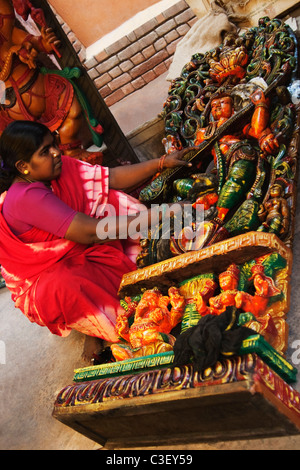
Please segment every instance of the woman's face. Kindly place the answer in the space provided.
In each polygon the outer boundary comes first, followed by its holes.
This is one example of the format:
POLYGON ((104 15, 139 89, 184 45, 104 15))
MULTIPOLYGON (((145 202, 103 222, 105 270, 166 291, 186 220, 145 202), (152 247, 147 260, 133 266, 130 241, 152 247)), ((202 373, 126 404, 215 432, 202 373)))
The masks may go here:
POLYGON ((31 180, 36 181, 50 181, 59 177, 61 172, 62 165, 60 149, 56 145, 54 137, 50 133, 45 136, 41 146, 38 149, 32 156, 30 160, 27 164, 27 169, 29 172, 28 176, 31 180))

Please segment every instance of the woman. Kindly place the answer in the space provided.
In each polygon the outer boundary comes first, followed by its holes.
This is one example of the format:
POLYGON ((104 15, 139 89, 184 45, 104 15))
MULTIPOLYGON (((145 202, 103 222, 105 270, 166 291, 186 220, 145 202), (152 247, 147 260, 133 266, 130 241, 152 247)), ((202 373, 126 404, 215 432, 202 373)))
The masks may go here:
POLYGON ((138 219, 139 223, 149 225, 153 213, 137 201, 118 190, 127 190, 147 180, 160 169, 189 165, 181 159, 184 152, 178 152, 142 163, 109 169, 97 165, 93 166, 66 156, 62 156, 53 136, 45 125, 27 121, 15 121, 6 128, 0 139, 1 168, 0 173, 0 261, 2 273, 16 306, 33 322, 46 327, 54 334, 66 337, 73 328, 96 340, 86 342, 85 354, 88 359, 92 356, 99 338, 114 342, 118 340, 115 330, 116 319, 120 308, 117 293, 122 276, 129 271, 136 269, 135 260, 138 250, 138 240, 121 240, 121 235, 128 232, 130 224, 138 219))

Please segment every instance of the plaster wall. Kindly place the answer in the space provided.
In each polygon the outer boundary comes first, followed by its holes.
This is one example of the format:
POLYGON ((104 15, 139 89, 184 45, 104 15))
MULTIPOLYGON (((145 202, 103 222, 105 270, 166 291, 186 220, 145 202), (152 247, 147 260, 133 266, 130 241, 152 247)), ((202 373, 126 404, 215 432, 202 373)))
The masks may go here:
POLYGON ((75 2, 72 0, 50 0, 49 2, 63 18, 67 18, 69 25, 73 31, 76 31, 76 35, 86 48, 99 39, 112 31, 141 11, 157 3, 160 0, 140 0, 136 1, 128 0, 122 0, 122 3, 118 0, 111 0, 108 2, 105 0, 83 0, 75 2))
MULTIPOLYGON (((296 0, 270 0, 262 2, 259 0, 251 0, 243 1, 239 0, 235 1, 229 0, 224 0, 220 3, 225 8, 228 14, 232 15, 248 27, 252 26, 256 26, 258 19, 264 16, 275 17, 284 13, 291 9, 293 9, 300 3, 296 0)), ((210 9, 213 2, 212 0, 186 0, 188 4, 196 14, 198 18, 202 18, 210 9)))

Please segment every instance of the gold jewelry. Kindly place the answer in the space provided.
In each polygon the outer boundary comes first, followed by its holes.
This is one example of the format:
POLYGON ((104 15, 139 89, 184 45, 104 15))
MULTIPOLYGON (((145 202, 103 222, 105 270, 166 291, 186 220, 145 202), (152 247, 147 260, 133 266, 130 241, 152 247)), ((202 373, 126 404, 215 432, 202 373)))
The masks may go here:
POLYGON ((162 173, 164 167, 164 163, 167 156, 167 154, 166 154, 162 156, 159 161, 158 170, 159 173, 162 173))
POLYGON ((29 174, 29 171, 28 170, 24 170, 24 174, 27 175, 29 174))

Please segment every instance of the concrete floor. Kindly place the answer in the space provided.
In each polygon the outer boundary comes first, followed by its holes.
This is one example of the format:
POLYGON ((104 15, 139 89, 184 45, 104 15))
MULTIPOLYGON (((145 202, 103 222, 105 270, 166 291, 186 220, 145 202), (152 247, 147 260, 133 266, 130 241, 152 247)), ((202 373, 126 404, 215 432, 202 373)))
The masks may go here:
MULTIPOLYGON (((53 404, 58 391, 72 383, 74 369, 85 366, 81 359, 84 336, 72 331, 70 336, 64 339, 54 336, 45 329, 29 322, 19 310, 15 309, 8 290, 5 288, 0 291, 0 450, 97 450, 99 446, 55 420, 52 416, 53 404)), ((169 86, 162 76, 142 90, 115 105, 111 109, 123 131, 126 134, 145 122, 155 117, 161 110, 169 86)), ((290 346, 287 357, 288 360, 300 358, 300 353, 297 357, 294 341, 300 340, 300 295, 299 291, 300 243, 300 216, 298 216, 295 238, 291 309, 288 320, 290 327, 290 346)), ((196 449, 200 450, 271 449, 293 450, 300 449, 300 436, 250 441, 239 441, 209 445, 199 445, 185 446, 186 450, 196 449)), ((300 381, 294 387, 300 392, 300 381)))

